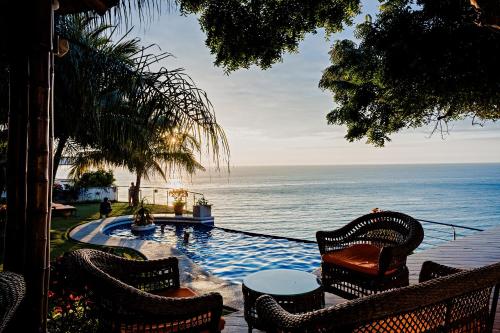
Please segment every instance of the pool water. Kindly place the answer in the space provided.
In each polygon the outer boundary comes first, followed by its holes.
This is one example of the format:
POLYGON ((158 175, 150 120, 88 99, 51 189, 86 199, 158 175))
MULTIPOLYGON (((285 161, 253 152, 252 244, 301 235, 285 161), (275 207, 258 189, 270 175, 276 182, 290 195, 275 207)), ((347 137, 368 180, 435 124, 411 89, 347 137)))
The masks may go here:
POLYGON ((108 235, 131 239, 139 239, 152 240, 159 243, 175 247, 196 263, 205 268, 215 275, 236 282, 241 282, 246 275, 259 271, 269 269, 294 269, 311 272, 320 266, 320 257, 317 244, 260 236, 251 236, 245 233, 225 231, 221 229, 203 225, 175 223, 176 224, 164 224, 164 230, 158 225, 154 233, 148 236, 137 236, 131 233, 129 224, 109 228, 105 231, 108 235), (190 233, 189 240, 185 243, 184 238, 185 230, 190 233))

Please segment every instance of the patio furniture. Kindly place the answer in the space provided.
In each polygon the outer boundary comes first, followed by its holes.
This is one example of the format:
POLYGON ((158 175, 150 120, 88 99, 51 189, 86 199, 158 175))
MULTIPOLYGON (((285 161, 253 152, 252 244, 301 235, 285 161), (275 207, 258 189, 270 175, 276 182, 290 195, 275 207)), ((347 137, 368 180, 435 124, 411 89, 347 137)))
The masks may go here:
POLYGON ((420 223, 410 216, 396 212, 384 211, 365 215, 358 218, 336 231, 317 231, 316 236, 322 259, 321 267, 322 273, 322 284, 326 291, 331 292, 348 299, 369 295, 383 291, 408 285, 408 270, 406 266, 406 258, 422 242, 424 235, 423 229, 420 223))
POLYGON ((259 316, 266 326, 266 332, 369 332, 394 333, 399 332, 418 333, 473 332, 477 333, 492 332, 498 297, 500 278, 500 263, 491 265, 468 271, 462 271, 437 264, 433 262, 425 262, 422 267, 419 284, 368 296, 317 311, 296 315, 286 311, 269 296, 261 296, 257 301, 257 309, 259 316))
POLYGON ((15 273, 9 272, 0 272, 0 332, 4 331, 19 305, 23 299, 25 295, 25 283, 24 278, 20 275, 15 273))
POLYGON ((62 216, 67 217, 76 215, 76 207, 70 205, 66 205, 58 203, 52 203, 52 215, 55 216, 62 216))
POLYGON ((221 317, 223 305, 222 295, 215 293, 198 295, 189 288, 180 288, 178 261, 175 257, 157 260, 130 260, 97 250, 87 249, 80 249, 66 255, 71 277, 88 287, 91 299, 95 302, 101 332, 220 332, 224 326, 224 321, 221 317))
POLYGON ((320 309, 324 306, 325 303, 323 290, 315 275, 302 271, 287 269, 273 269, 258 272, 247 276, 243 281, 242 288, 244 299, 244 316, 249 328, 250 333, 254 327, 259 329, 263 327, 258 317, 255 305, 256 299, 265 294, 271 295, 276 301, 288 311, 292 313, 300 313, 320 309))

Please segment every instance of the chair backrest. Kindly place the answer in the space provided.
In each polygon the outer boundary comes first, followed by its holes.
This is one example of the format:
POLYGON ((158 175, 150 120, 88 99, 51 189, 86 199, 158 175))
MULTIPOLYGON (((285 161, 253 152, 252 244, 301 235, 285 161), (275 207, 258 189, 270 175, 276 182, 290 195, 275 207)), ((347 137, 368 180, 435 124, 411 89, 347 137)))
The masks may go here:
POLYGON ((422 226, 417 220, 410 216, 402 213, 389 211, 380 212, 367 214, 357 218, 341 228, 334 231, 318 231, 316 236, 321 254, 339 249, 351 244, 360 243, 369 243, 381 247, 393 247, 402 246, 407 249, 408 254, 420 245, 424 237, 424 232, 422 226))
POLYGON ((20 275, 15 273, 9 272, 0 272, 0 333, 4 330, 24 297, 26 292, 26 288, 24 278, 20 275))
POLYGON ((387 246, 401 245, 414 238, 419 245, 423 237, 423 230, 421 224, 411 216, 398 212, 384 211, 382 212, 372 213, 364 215, 356 219, 349 223, 353 234, 358 239, 369 242, 380 247, 387 246))
POLYGON ((406 332, 412 333, 429 332, 491 332, 496 304, 494 297, 498 298, 498 285, 500 281, 500 262, 492 265, 483 267, 469 271, 464 271, 426 281, 418 284, 358 299, 332 307, 300 315, 293 315, 277 310, 275 302, 265 297, 257 301, 258 312, 272 329, 269 331, 292 332, 406 332))
MULTIPOLYGON (((80 249, 68 253, 66 259, 71 273, 74 278, 92 286, 93 289, 105 291, 100 295, 107 295, 114 297, 120 294, 124 290, 139 289, 143 291, 149 291, 144 285, 143 280, 151 278, 148 274, 144 272, 142 262, 123 258, 112 254, 97 250, 89 249, 80 249), (112 290, 120 292, 113 293, 112 290)), ((169 287, 179 287, 180 284, 177 259, 173 257, 169 259, 175 268, 170 277, 171 282, 169 287)))

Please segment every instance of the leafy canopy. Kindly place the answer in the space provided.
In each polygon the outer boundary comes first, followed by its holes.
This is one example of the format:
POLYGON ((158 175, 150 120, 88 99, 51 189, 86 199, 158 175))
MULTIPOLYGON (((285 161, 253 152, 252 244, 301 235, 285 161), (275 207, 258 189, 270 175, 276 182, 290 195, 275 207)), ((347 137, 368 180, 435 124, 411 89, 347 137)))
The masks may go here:
MULTIPOLYGON (((332 67, 326 68, 319 87, 333 91, 336 107, 327 116, 329 124, 347 125, 346 139, 353 141, 366 137, 371 144, 383 146, 391 134, 408 127, 416 127, 433 123, 439 128, 448 121, 470 117, 478 121, 499 119, 499 90, 498 76, 500 68, 495 60, 499 50, 500 20, 500 2, 496 0, 380 0, 380 12, 373 21, 370 19, 357 27, 357 41, 345 40, 336 42, 331 52, 332 67)), ((354 17, 361 12, 361 0, 313 0, 309 1, 287 0, 185 0, 167 1, 168 6, 179 4, 182 14, 197 14, 201 27, 206 34, 206 44, 215 56, 215 64, 224 68, 227 72, 256 65, 264 69, 281 60, 284 52, 296 52, 299 43, 307 33, 315 33, 316 29, 323 28, 330 34, 342 31, 345 25, 351 25, 354 17)), ((157 12, 163 0, 121 0, 114 12, 117 19, 130 17, 132 7, 143 13, 157 12)))
POLYGON ((296 52, 300 41, 304 38, 307 33, 315 33, 317 28, 324 28, 330 33, 341 31, 344 24, 352 24, 351 20, 360 10, 360 0, 312 0, 308 1, 296 0, 229 0, 225 1, 209 0, 181 0, 180 4, 182 13, 195 13, 200 15, 199 21, 202 29, 207 35, 206 44, 216 57, 215 64, 224 67, 228 72, 241 68, 247 68, 251 65, 255 64, 265 69, 281 59, 284 52, 296 52))
POLYGON ((351 141, 367 137, 369 143, 381 146, 389 139, 389 135, 407 127, 419 127, 433 122, 437 128, 448 121, 471 117, 478 121, 499 119, 500 113, 500 67, 498 61, 500 50, 500 32, 492 28, 476 24, 477 14, 468 0, 421 0, 417 1, 388 1, 374 22, 369 20, 357 26, 357 36, 360 41, 358 46, 351 40, 337 41, 330 52, 332 65, 326 69, 320 82, 320 87, 333 91, 336 107, 326 116, 330 124, 347 125, 347 139, 351 141))

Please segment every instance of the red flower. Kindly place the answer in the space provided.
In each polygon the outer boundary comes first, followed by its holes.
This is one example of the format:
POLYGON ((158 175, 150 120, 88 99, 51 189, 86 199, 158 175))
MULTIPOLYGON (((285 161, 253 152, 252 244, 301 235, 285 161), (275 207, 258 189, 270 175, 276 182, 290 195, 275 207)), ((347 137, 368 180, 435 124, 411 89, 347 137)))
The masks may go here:
POLYGON ((56 294, 50 290, 48 292, 48 298, 51 298, 56 294))

